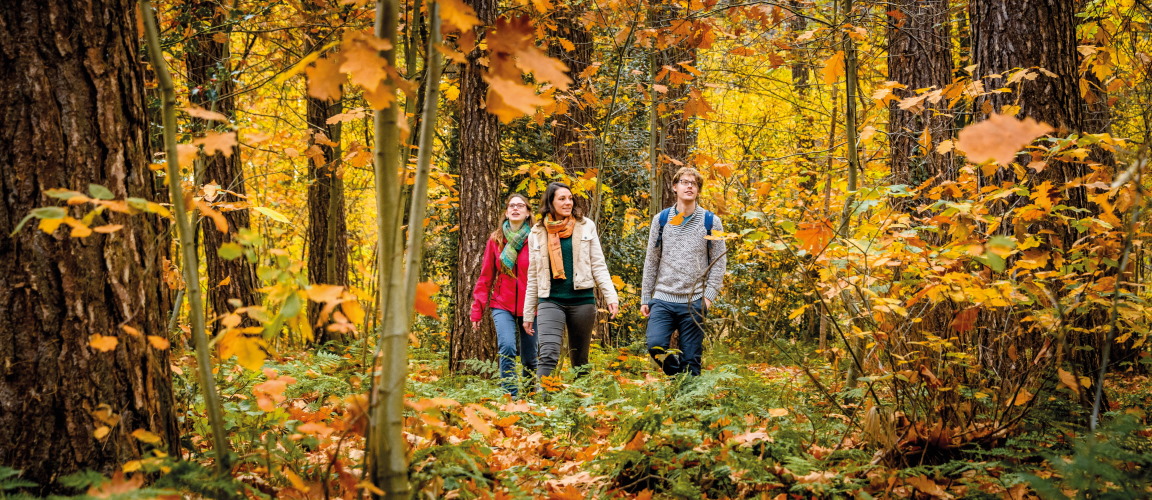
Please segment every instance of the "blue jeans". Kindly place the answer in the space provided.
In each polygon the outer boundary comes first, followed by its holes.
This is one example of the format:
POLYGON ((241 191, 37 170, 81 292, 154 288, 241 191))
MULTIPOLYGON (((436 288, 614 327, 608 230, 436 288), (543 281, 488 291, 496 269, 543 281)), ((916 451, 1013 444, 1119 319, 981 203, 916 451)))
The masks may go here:
POLYGON ((519 354, 523 367, 523 376, 532 377, 536 370, 536 337, 528 334, 523 328, 522 316, 515 316, 509 311, 494 308, 491 312, 497 336, 497 345, 499 357, 499 369, 503 387, 514 399, 518 396, 518 377, 515 370, 515 359, 519 354))
POLYGON ((646 336, 648 352, 662 368, 665 374, 672 375, 684 372, 699 376, 701 369, 702 344, 704 335, 702 326, 706 312, 704 307, 703 298, 689 303, 675 303, 653 299, 648 303, 650 312, 647 325, 646 336), (678 330, 681 354, 669 354, 668 351, 673 333, 678 330))

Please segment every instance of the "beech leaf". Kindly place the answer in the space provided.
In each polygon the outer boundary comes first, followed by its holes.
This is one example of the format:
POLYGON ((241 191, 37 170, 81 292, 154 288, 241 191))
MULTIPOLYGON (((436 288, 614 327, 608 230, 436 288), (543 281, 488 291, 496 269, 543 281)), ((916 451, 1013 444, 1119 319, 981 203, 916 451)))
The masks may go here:
POLYGON ((1053 131, 1052 127, 1047 124, 1038 122, 1030 118, 1020 120, 1010 116, 993 113, 988 119, 966 127, 959 132, 955 145, 972 163, 983 163, 990 160, 1002 165, 1008 165, 1014 160, 1018 152, 1038 137, 1053 131))

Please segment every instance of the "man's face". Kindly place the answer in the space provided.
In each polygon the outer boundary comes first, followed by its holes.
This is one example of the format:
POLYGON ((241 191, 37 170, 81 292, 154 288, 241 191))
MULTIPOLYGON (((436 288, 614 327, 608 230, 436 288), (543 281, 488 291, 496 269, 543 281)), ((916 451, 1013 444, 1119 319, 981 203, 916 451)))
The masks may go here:
POLYGON ((690 202, 695 201, 699 193, 699 187, 694 177, 690 175, 683 175, 673 184, 673 189, 677 196, 678 200, 685 202, 690 202))

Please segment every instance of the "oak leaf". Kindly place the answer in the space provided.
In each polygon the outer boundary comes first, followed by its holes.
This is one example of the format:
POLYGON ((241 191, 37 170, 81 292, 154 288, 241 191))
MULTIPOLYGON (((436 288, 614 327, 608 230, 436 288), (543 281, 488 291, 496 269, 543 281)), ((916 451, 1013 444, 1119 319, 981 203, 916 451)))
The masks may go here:
POLYGON ((344 59, 339 67, 340 71, 348 74, 350 82, 360 86, 367 92, 377 90, 387 76, 387 60, 380 56, 379 51, 364 45, 357 44, 345 48, 342 53, 344 59))
POLYGON ((1038 122, 1030 118, 1019 120, 1010 116, 994 113, 988 119, 966 127, 959 132, 955 146, 973 163, 982 163, 991 160, 1002 165, 1008 165, 1015 159, 1017 152, 1038 137, 1053 131, 1052 127, 1047 124, 1038 122))
POLYGON ((821 70, 824 83, 831 85, 836 83, 840 77, 844 75, 845 71, 845 52, 839 51, 824 61, 824 66, 821 70))
POLYGON ((462 32, 467 31, 480 24, 479 20, 474 9, 470 6, 466 5, 462 0, 439 0, 440 12, 441 20, 447 25, 462 32))
POLYGON ((346 79, 345 75, 339 70, 339 62, 330 57, 325 57, 318 60, 312 65, 305 68, 308 84, 308 95, 317 99, 329 101, 340 99, 342 93, 341 86, 346 79))
POLYGON ((534 113, 538 107, 548 105, 551 101, 536 94, 534 87, 503 78, 485 76, 484 80, 488 82, 489 88, 486 102, 488 111, 498 117, 500 121, 506 124, 518 118, 534 113))

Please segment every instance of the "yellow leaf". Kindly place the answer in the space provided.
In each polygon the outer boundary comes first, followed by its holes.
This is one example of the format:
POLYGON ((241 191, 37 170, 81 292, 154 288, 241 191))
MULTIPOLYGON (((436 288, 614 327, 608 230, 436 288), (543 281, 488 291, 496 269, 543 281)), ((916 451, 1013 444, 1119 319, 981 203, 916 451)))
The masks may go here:
POLYGON ((437 312, 437 307, 435 303, 432 299, 432 296, 438 293, 440 287, 436 284, 432 282, 421 282, 417 286, 415 301, 415 311, 420 314, 431 317, 435 319, 439 319, 437 312))
POLYGON ((159 350, 163 350, 169 348, 170 342, 166 339, 162 337, 154 335, 150 335, 146 337, 148 341, 152 347, 159 350))
POLYGON ((845 71, 845 52, 839 51, 824 61, 824 66, 821 71, 823 76, 823 82, 829 85, 835 84, 840 77, 844 75, 845 71))
POLYGON ((107 426, 101 426, 96 428, 93 434, 96 439, 101 440, 108 435, 111 429, 107 426))
POLYGON ((768 414, 772 417, 783 417, 789 415, 789 410, 785 408, 779 408, 775 409, 769 409, 768 414))
POLYGON ((346 44, 342 51, 343 59, 339 67, 340 71, 348 74, 350 83, 361 86, 366 91, 376 91, 387 76, 386 68, 388 65, 387 60, 380 56, 380 52, 374 48, 364 44, 346 44))
POLYGON ((141 460, 132 460, 124 463, 122 467, 122 472, 132 472, 139 471, 143 465, 141 460))
POLYGON ((239 364, 247 369, 255 371, 261 368, 267 356, 265 351, 266 345, 265 341, 257 336, 250 337, 245 335, 238 330, 227 330, 219 342, 220 348, 220 358, 226 359, 236 356, 239 364))
POLYGON ((73 237, 83 238, 91 235, 93 231, 83 222, 70 217, 64 218, 64 223, 72 227, 72 231, 70 232, 70 236, 73 237))
POLYGON ((141 335, 140 331, 134 327, 127 325, 121 325, 121 329, 126 333, 135 337, 140 337, 141 335))
POLYGON ((285 466, 282 470, 283 475, 287 478, 292 485, 293 488, 303 493, 307 493, 310 489, 298 475, 290 469, 285 466))
POLYGON ((326 303, 339 301, 343 294, 344 287, 336 285, 316 284, 310 286, 306 291, 307 296, 311 301, 326 303))
POLYGON ((162 442, 162 439, 157 435, 153 433, 143 429, 137 429, 130 434, 138 440, 145 443, 154 444, 158 444, 162 442))
POLYGON ((1029 118, 1022 120, 999 114, 992 114, 988 119, 966 127, 959 132, 955 146, 973 163, 982 163, 991 160, 1003 165, 1008 165, 1015 159, 1017 152, 1038 137, 1052 131, 1052 127, 1029 118))
POLYGON ((621 277, 617 275, 612 275, 612 281, 614 285, 618 290, 622 290, 625 286, 625 284, 621 277))
POLYGON ((1026 389, 1020 389, 1019 393, 1016 396, 1013 401, 1013 406, 1021 406, 1027 404, 1033 398, 1033 394, 1026 389))
POLYGON ((678 226, 682 224, 686 218, 683 212, 678 213, 670 219, 668 223, 674 226, 678 226))
POLYGON ((384 496, 385 492, 376 486, 368 480, 363 480, 356 485, 357 489, 362 489, 366 490, 375 495, 380 496, 384 496))
POLYGON ((41 219, 38 224, 39 229, 43 231, 48 234, 53 234, 64 221, 64 218, 56 218, 54 219, 41 219))
POLYGON ((118 344, 118 338, 114 336, 106 336, 98 334, 94 334, 90 336, 89 345, 95 349, 102 352, 108 352, 114 350, 118 344))

